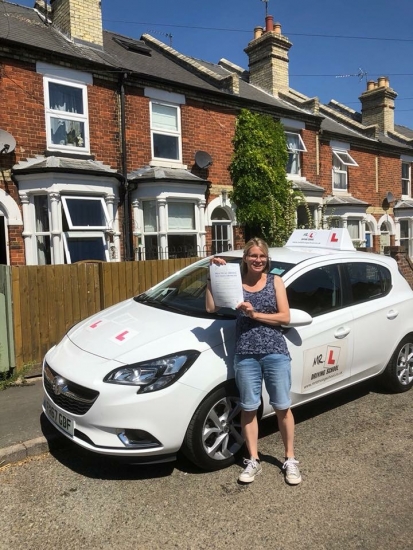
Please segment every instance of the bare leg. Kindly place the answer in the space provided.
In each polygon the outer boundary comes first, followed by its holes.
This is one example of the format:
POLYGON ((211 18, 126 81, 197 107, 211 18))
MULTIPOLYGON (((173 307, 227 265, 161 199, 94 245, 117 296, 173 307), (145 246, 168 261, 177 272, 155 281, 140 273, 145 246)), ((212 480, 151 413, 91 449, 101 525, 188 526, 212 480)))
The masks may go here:
POLYGON ((291 409, 287 409, 285 410, 275 410, 277 416, 279 429, 280 431, 285 450, 285 457, 289 458, 294 456, 294 432, 295 424, 293 415, 291 409))
POLYGON ((257 459, 258 457, 258 430, 257 411, 241 411, 241 424, 243 433, 250 456, 251 457, 257 459))

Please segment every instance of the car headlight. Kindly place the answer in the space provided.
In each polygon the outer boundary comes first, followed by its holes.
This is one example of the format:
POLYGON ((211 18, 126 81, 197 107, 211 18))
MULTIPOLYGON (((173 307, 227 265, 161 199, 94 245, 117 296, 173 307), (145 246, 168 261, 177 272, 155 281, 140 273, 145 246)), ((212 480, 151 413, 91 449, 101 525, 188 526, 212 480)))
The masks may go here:
POLYGON ((183 375, 199 356, 200 352, 193 350, 188 350, 151 360, 123 366, 112 371, 104 378, 104 382, 115 384, 138 386, 138 393, 145 393, 158 390, 171 384, 183 375))

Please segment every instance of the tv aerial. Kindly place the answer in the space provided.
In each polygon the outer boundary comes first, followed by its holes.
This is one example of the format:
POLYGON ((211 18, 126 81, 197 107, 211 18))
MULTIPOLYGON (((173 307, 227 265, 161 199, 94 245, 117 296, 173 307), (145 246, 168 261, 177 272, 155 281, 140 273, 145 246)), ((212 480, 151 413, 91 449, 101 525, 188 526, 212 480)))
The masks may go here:
POLYGON ((265 3, 265 16, 269 15, 268 14, 268 4, 269 0, 262 0, 260 1, 265 3))

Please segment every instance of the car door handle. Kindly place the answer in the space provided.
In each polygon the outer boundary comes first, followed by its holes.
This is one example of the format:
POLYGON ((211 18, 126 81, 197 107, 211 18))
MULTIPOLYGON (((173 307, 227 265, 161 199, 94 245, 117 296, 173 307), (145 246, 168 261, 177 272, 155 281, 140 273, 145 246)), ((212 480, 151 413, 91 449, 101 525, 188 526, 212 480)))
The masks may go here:
POLYGON ((334 333, 334 337, 338 339, 340 339, 344 338, 349 334, 351 330, 350 327, 341 327, 334 333))
POLYGON ((392 309, 387 314, 387 318, 390 320, 392 320, 396 318, 399 314, 400 313, 396 310, 392 309))

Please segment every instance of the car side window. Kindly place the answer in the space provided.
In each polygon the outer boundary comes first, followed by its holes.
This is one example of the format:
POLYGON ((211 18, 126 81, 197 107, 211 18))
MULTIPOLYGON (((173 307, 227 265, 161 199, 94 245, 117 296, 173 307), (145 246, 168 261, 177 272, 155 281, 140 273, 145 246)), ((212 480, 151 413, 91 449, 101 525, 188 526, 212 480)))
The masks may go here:
POLYGON ((385 296, 390 290, 392 285, 390 272, 386 267, 376 264, 365 262, 354 262, 346 264, 346 267, 349 277, 352 293, 352 304, 360 303, 385 296))
POLYGON ((300 309, 305 311, 313 317, 338 309, 342 307, 342 292, 338 266, 336 265, 326 265, 312 270, 302 275, 287 287, 287 292, 290 308, 300 309))

